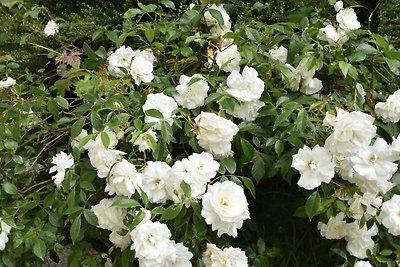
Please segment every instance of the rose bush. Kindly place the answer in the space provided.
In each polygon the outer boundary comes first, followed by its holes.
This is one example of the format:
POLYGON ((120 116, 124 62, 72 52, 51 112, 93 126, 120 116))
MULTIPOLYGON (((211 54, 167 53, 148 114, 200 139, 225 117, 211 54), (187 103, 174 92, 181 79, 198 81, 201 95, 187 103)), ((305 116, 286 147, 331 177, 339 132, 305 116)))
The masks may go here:
POLYGON ((222 4, 199 2, 178 4, 171 1, 136 4, 125 9, 119 25, 96 25, 96 31, 87 33, 90 41, 67 43, 76 25, 51 15, 45 8, 16 1, 1 1, 4 9, 39 27, 21 37, 21 45, 29 44, 48 62, 37 71, 21 68, 7 54, 0 58, 0 160, 1 206, 0 261, 4 266, 38 265, 67 256, 70 266, 329 266, 395 266, 400 263, 398 240, 398 162, 400 155, 396 79, 400 72, 400 52, 384 38, 360 23, 357 15, 358 7, 334 1, 307 2, 308 8, 300 9, 286 21, 270 24, 256 18, 268 6, 260 2, 248 3, 232 0, 222 4), (42 35, 50 43, 33 43, 34 34, 42 35), (297 246, 310 248, 303 257, 297 246))

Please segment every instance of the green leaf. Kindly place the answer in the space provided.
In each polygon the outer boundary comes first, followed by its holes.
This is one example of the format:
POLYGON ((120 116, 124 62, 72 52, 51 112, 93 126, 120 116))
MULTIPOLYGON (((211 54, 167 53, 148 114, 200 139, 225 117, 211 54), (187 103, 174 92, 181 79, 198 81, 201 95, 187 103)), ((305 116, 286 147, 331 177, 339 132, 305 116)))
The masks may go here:
POLYGON ((343 61, 339 61, 339 66, 344 76, 345 77, 346 77, 349 70, 351 66, 352 65, 343 61))
POLYGON ((179 26, 181 30, 185 31, 189 31, 190 30, 197 25, 200 21, 201 17, 200 13, 196 10, 192 9, 185 12, 182 16, 179 22, 179 26))
POLYGON ((60 96, 57 96, 55 99, 55 100, 59 106, 65 109, 69 109, 69 105, 68 101, 64 98, 60 96))
POLYGON ((7 149, 8 150, 16 150, 18 146, 18 143, 15 141, 11 139, 5 139, 4 141, 4 145, 7 149))
POLYGON ((317 213, 321 205, 321 199, 319 193, 316 191, 312 193, 307 200, 305 206, 305 210, 308 217, 310 221, 317 213))
POLYGON ((262 40, 261 39, 260 35, 258 31, 252 28, 245 28, 245 33, 248 38, 253 42, 258 43, 262 40))
POLYGON ((232 157, 227 157, 229 158, 224 158, 221 162, 221 166, 222 166, 231 174, 233 174, 236 170, 236 162, 234 158, 232 157))
POLYGON ((164 116, 163 115, 159 110, 155 109, 148 109, 150 110, 146 110, 145 113, 147 116, 154 117, 160 119, 164 119, 164 116))
POLYGON ((71 127, 71 137, 74 138, 78 136, 80 134, 85 123, 85 117, 83 117, 74 122, 74 123, 71 127))
POLYGON ((263 177, 264 179, 265 173, 265 165, 263 159, 259 156, 257 157, 256 157, 252 167, 251 173, 254 178, 258 181, 260 181, 263 177))
POLYGON ((352 62, 359 62, 365 60, 366 56, 367 55, 361 52, 356 52, 354 53, 349 56, 349 60, 352 62))
POLYGON ((174 2, 173 2, 169 0, 164 0, 160 3, 162 4, 166 7, 171 9, 176 10, 176 8, 174 2))
POLYGON ((80 233, 81 227, 81 215, 80 215, 76 217, 73 222, 70 229, 70 233, 71 239, 73 244, 75 244, 75 242, 78 238, 80 233))
POLYGON ((36 239, 33 246, 33 251, 34 255, 35 255, 42 260, 44 260, 46 251, 46 245, 44 241, 40 239, 36 239))
POLYGON ((180 188, 181 188, 185 197, 190 198, 191 194, 191 188, 189 184, 188 184, 184 181, 183 180, 180 184, 180 188))
POLYGON ((243 138, 240 139, 241 147, 246 158, 250 160, 251 159, 252 159, 254 155, 255 149, 251 143, 245 139, 243 138))
POLYGON ((287 120, 293 112, 293 110, 284 110, 275 120, 274 127, 273 125, 273 130, 275 130, 278 126, 282 126, 280 125, 287 120))
POLYGON ((219 11, 215 9, 211 8, 208 10, 211 15, 211 16, 215 18, 220 27, 220 28, 224 29, 225 27, 224 20, 222 15, 220 11, 219 11))
POLYGON ((175 140, 173 136, 173 131, 170 125, 165 121, 161 121, 161 132, 163 140, 164 141, 168 144, 168 143, 173 142, 175 142, 175 140))
POLYGON ((295 123, 297 128, 300 132, 304 132, 306 128, 309 121, 308 114, 306 110, 305 109, 301 109, 300 112, 299 112, 295 123))
POLYGON ((104 34, 104 30, 102 29, 98 29, 100 30, 96 30, 92 35, 92 41, 94 41, 98 39, 104 34))
POLYGON ((83 212, 84 217, 86 221, 90 224, 94 226, 98 226, 98 221, 97 217, 94 213, 94 212, 88 209, 85 209, 83 212))
POLYGON ((4 190, 7 194, 13 195, 18 194, 18 190, 16 186, 13 184, 7 181, 8 182, 4 182, 2 186, 4 190))
POLYGON ((280 156, 284 150, 284 145, 282 141, 281 140, 277 140, 275 143, 274 148, 275 151, 278 156, 280 156))
POLYGON ((57 118, 59 115, 59 109, 57 103, 54 99, 49 99, 47 105, 47 109, 52 115, 52 116, 57 118))
POLYGON ((223 109, 224 109, 228 111, 233 112, 235 108, 236 102, 233 98, 229 97, 224 97, 220 103, 223 109))
POLYGON ((93 50, 91 49, 87 43, 84 43, 83 45, 83 49, 88 56, 88 57, 92 59, 96 59, 97 57, 93 50))
POLYGON ((182 209, 183 205, 184 204, 180 204, 176 206, 174 205, 172 205, 165 210, 161 217, 161 220, 171 220, 177 217, 182 209))
POLYGON ((145 36, 147 40, 151 43, 153 42, 155 33, 154 34, 154 30, 150 27, 147 27, 145 30, 145 36))
POLYGON ((378 253, 380 254, 378 255, 385 256, 387 256, 385 257, 392 255, 393 251, 389 249, 384 249, 378 253))
POLYGON ((104 147, 104 148, 108 149, 106 148, 109 148, 110 143, 110 139, 108 134, 106 132, 102 131, 100 134, 101 140, 104 147))
POLYGON ((124 13, 123 18, 128 19, 132 18, 138 15, 139 14, 143 13, 142 12, 140 9, 136 8, 133 8, 128 10, 124 13))
POLYGON ((94 111, 92 111, 90 116, 92 125, 95 130, 100 131, 103 127, 103 122, 98 112, 94 111))
POLYGON ((118 198, 117 200, 113 202, 113 206, 115 206, 123 208, 132 208, 139 207, 140 205, 140 203, 136 200, 128 198, 118 198))
POLYGON ((256 196, 256 191, 255 186, 253 182, 250 178, 246 177, 242 177, 244 176, 240 177, 241 178, 243 183, 248 190, 249 188, 249 190, 255 200, 256 196))
POLYGON ((153 4, 145 5, 141 3, 138 3, 138 6, 146 13, 148 13, 153 12, 157 10, 157 6, 153 4))

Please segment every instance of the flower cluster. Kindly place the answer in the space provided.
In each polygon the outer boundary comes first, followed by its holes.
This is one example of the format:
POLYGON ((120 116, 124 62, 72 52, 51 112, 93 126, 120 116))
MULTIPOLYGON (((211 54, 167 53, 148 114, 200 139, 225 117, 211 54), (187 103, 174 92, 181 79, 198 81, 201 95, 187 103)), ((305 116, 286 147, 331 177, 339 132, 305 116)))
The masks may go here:
POLYGON ((324 27, 320 29, 321 35, 321 40, 327 41, 332 46, 339 47, 343 45, 343 44, 349 40, 347 35, 350 31, 355 30, 360 28, 361 26, 357 18, 357 16, 353 8, 343 8, 343 1, 337 1, 334 5, 335 11, 337 12, 336 17, 336 21, 338 25, 337 27, 333 26, 329 24, 324 27))
POLYGON ((110 74, 118 77, 123 76, 129 73, 134 80, 136 85, 139 85, 143 82, 150 82, 154 79, 153 70, 153 64, 156 59, 152 52, 148 50, 141 51, 139 50, 134 50, 130 47, 121 46, 108 57, 108 69, 110 74))
POLYGON ((3 81, 0 81, 0 89, 8 88, 16 84, 16 80, 10 77, 7 77, 7 79, 3 81))
POLYGON ((213 244, 207 243, 207 248, 203 255, 203 262, 206 267, 226 266, 227 267, 248 267, 248 261, 247 257, 244 252, 239 248, 230 247, 222 249, 218 248, 217 246, 213 244))
POLYGON ((44 29, 44 33, 46 37, 55 35, 55 34, 59 32, 59 26, 55 21, 51 20, 49 20, 44 29))
POLYGON ((375 105, 375 112, 377 116, 382 118, 383 122, 388 122, 397 123, 400 119, 400 90, 398 90, 389 96, 386 102, 380 102, 375 105))
POLYGON ((135 251, 135 255, 139 260, 140 266, 152 266, 183 267, 188 267, 192 266, 190 260, 193 255, 182 243, 176 243, 171 239, 171 233, 166 225, 158 222, 153 222, 149 220, 142 222, 133 230, 129 233, 133 242, 131 249, 135 251))

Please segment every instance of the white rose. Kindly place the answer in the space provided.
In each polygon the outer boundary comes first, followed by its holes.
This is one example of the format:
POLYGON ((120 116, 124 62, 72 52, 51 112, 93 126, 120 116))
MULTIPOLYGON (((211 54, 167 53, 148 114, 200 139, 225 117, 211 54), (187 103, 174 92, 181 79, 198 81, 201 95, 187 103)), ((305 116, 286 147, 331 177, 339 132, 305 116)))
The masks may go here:
POLYGON ((226 72, 239 71, 240 69, 239 62, 240 64, 241 57, 236 45, 231 45, 221 50, 216 51, 216 55, 215 60, 220 69, 226 72))
POLYGON ((345 215, 342 211, 335 216, 334 217, 330 217, 328 222, 329 223, 325 224, 321 222, 318 223, 318 229, 319 229, 322 236, 328 239, 339 239, 343 238, 346 234, 346 227, 347 223, 344 221, 345 215))
POLYGON ((111 232, 109 236, 109 239, 114 245, 122 250, 125 250, 131 243, 131 238, 128 232, 125 236, 123 236, 119 235, 117 230, 115 230, 111 232))
POLYGON ((207 96, 207 94, 209 87, 207 82, 201 74, 195 74, 190 77, 183 75, 180 76, 180 83, 176 88, 177 94, 174 95, 176 102, 183 107, 190 109, 193 109, 200 106, 204 105, 204 101, 207 96), (200 79, 191 84, 189 83, 193 79, 200 79))
POLYGON ((204 14, 204 16, 207 26, 211 27, 215 27, 221 29, 221 30, 225 30, 230 29, 231 25, 230 20, 230 18, 226 11, 223 7, 223 5, 220 5, 218 6, 214 4, 212 4, 207 10, 204 14), (213 9, 218 11, 222 16, 224 24, 223 25, 219 25, 217 21, 211 14, 208 10, 213 9))
POLYGON ((347 224, 347 233, 345 238, 348 242, 346 246, 347 251, 353 256, 362 259, 367 258, 366 251, 368 250, 372 250, 375 244, 372 238, 374 236, 378 233, 378 229, 375 224, 369 229, 367 229, 367 225, 360 229, 360 221, 355 221, 347 224))
POLYGON ((336 12, 339 12, 342 8, 343 10, 343 3, 342 1, 338 1, 334 4, 334 8, 336 12))
POLYGON ((194 129, 199 145, 207 151, 215 156, 224 157, 232 154, 231 147, 231 142, 236 134, 239 130, 238 126, 232 122, 213 113, 201 112, 195 119, 196 124, 194 129))
POLYGON ((156 134, 152 128, 149 128, 147 131, 139 135, 137 139, 135 140, 134 145, 137 146, 138 146, 140 152, 141 151, 142 152, 146 150, 150 149, 150 138, 152 138, 156 143, 158 140, 156 134))
POLYGON ((246 121, 253 121, 259 116, 258 111, 261 107, 265 106, 265 103, 261 101, 257 100, 256 101, 244 102, 240 102, 236 104, 233 111, 226 110, 227 113, 237 118, 239 118, 246 121))
POLYGON ((243 252, 240 248, 228 247, 229 248, 224 248, 223 251, 225 254, 227 258, 227 265, 225 266, 240 267, 248 267, 248 259, 244 251, 243 252))
POLYGON ((8 78, 4 81, 0 81, 0 89, 7 88, 12 86, 16 84, 16 80, 10 77, 6 77, 8 78))
POLYGON ((353 30, 358 29, 362 26, 361 25, 357 19, 357 16, 353 8, 347 8, 339 11, 336 15, 336 19, 339 24, 339 27, 345 31, 349 31, 353 30))
POLYGON ((116 51, 114 51, 107 59, 108 65, 108 69, 109 73, 113 76, 117 76, 119 77, 124 75, 127 74, 130 69, 131 64, 133 57, 138 53, 134 51, 133 51, 131 47, 120 46, 116 51), (126 72, 122 71, 121 68, 125 69, 126 72))
POLYGON ((376 128, 373 124, 374 118, 368 114, 357 111, 354 111, 349 113, 347 112, 341 115, 339 121, 335 124, 333 132, 325 141, 325 147, 329 149, 333 154, 342 154, 355 153, 368 146, 371 142, 372 138, 376 136, 376 128))
POLYGON ((116 163, 122 160, 122 157, 125 153, 121 151, 113 149, 107 149, 101 144, 99 145, 93 146, 88 150, 88 154, 90 161, 91 165, 97 170, 97 174, 99 178, 103 178, 107 177, 112 166, 116 163))
POLYGON ((171 187, 168 190, 171 197, 175 202, 179 202, 180 196, 184 193, 180 187, 182 181, 186 182, 190 186, 191 192, 190 198, 201 198, 206 191, 207 183, 209 183, 212 178, 214 178, 220 165, 217 161, 214 160, 212 154, 205 152, 200 153, 202 154, 195 153, 191 155, 188 159, 185 158, 180 161, 176 161, 172 167, 171 174, 173 181, 169 182, 171 187), (175 192, 179 193, 176 197, 175 192))
POLYGON ((146 166, 142 173, 143 174, 141 186, 142 190, 146 193, 151 203, 165 203, 168 198, 169 200, 168 188, 170 181, 170 177, 171 167, 164 162, 159 161, 155 162, 151 161, 148 161, 146 166))
POLYGON ((248 267, 248 260, 246 255, 244 251, 239 248, 229 247, 222 250, 213 244, 207 243, 207 248, 202 257, 205 267, 222 267, 220 266, 229 267, 248 267))
POLYGON ((225 266, 226 261, 226 257, 225 253, 214 244, 207 243, 207 248, 205 252, 203 254, 202 259, 205 266, 206 267, 214 267, 225 266))
POLYGON ((58 187, 60 187, 61 186, 64 179, 66 169, 68 169, 72 167, 74 163, 74 158, 73 160, 72 154, 67 154, 63 152, 61 152, 57 154, 52 158, 52 164, 54 164, 55 165, 50 168, 49 173, 58 172, 51 178, 54 180, 54 184, 58 187))
POLYGON ((173 247, 174 251, 175 252, 171 253, 164 264, 165 267, 192 267, 190 260, 193 256, 193 254, 189 251, 187 247, 186 247, 181 243, 176 243, 172 239, 171 244, 172 248, 173 247))
POLYGON ((310 57, 310 55, 306 55, 306 56, 302 58, 302 59, 299 63, 296 69, 300 75, 302 79, 310 79, 314 76, 317 69, 317 67, 315 64, 310 70, 307 66, 308 61, 310 57))
POLYGON ((276 44, 273 48, 274 49, 269 50, 269 53, 272 59, 276 60, 282 63, 283 64, 285 64, 287 59, 288 50, 284 47, 283 46, 279 46, 279 49, 276 44))
POLYGON ((308 95, 314 94, 318 92, 323 88, 322 81, 317 78, 309 78, 304 80, 303 79, 302 85, 300 89, 301 92, 308 95))
POLYGON ((393 195, 391 199, 387 201, 382 204, 381 211, 379 215, 379 218, 384 226, 387 228, 389 233, 396 236, 400 235, 400 216, 399 218, 400 210, 400 196, 398 195, 393 195))
POLYGON ((131 197, 131 195, 135 193, 135 191, 140 189, 139 185, 142 179, 142 175, 136 171, 135 166, 123 158, 122 161, 115 164, 111 170, 111 174, 105 189, 105 192, 108 192, 109 195, 116 194, 122 196, 131 197))
POLYGON ((44 29, 44 33, 46 37, 54 35, 59 32, 59 26, 55 21, 51 20, 49 20, 44 29))
POLYGON ((373 267, 369 261, 357 261, 356 263, 355 261, 354 267, 373 267))
POLYGON ((304 145, 303 148, 299 149, 298 153, 292 156, 293 160, 291 166, 300 172, 301 176, 297 184, 302 187, 308 190, 311 190, 319 186, 322 182, 329 183, 334 175, 334 169, 335 165, 332 160, 332 156, 326 148, 317 145, 311 150, 308 146, 304 145))
POLYGON ((398 90, 391 95, 390 95, 386 101, 387 102, 381 102, 376 104, 375 107, 375 112, 377 116, 382 118, 383 122, 388 122, 397 123, 400 119, 400 90, 398 90))
POLYGON ((362 220, 360 219, 364 216, 365 220, 369 220, 371 218, 376 216, 377 211, 380 207, 382 203, 382 198, 380 195, 379 197, 372 193, 368 192, 367 192, 362 195, 362 196, 357 193, 354 194, 351 199, 348 200, 349 208, 352 214, 352 217, 358 220, 362 220))
POLYGON ((389 180, 397 170, 397 164, 393 162, 398 160, 398 155, 392 151, 391 147, 386 142, 383 138, 377 138, 373 146, 368 146, 363 149, 355 155, 350 157, 355 172, 364 179, 369 180, 377 180, 381 181, 385 180, 389 180))
POLYGON ((326 27, 320 29, 319 31, 323 34, 321 38, 321 40, 328 41, 329 44, 336 47, 339 46, 343 45, 348 39, 348 38, 345 31, 339 28, 336 28, 331 25, 327 25, 326 27))
POLYGON ((172 112, 179 107, 178 106, 174 99, 174 98, 167 96, 163 93, 159 93, 155 94, 151 94, 147 95, 147 99, 142 108, 144 112, 151 109, 157 109, 163 115, 163 119, 158 118, 145 115, 145 119, 144 119, 146 123, 153 123, 153 122, 157 123, 153 127, 158 130, 162 128, 159 122, 163 120, 167 122, 170 126, 173 122, 172 112))
POLYGON ((171 237, 171 233, 166 225, 158 222, 147 221, 140 224, 134 229, 129 233, 133 242, 131 248, 133 250, 135 250, 135 257, 139 258, 139 262, 141 263, 145 263, 144 267, 145 266, 163 266, 163 262, 172 254, 175 252, 175 248, 172 243, 170 239, 171 237))
POLYGON ((110 199, 102 199, 97 205, 93 205, 91 209, 94 213, 98 219, 98 223, 100 228, 105 229, 112 231, 117 231, 120 229, 125 227, 123 223, 123 219, 124 219, 127 213, 126 209, 120 208, 112 205, 119 198, 115 197, 110 199))
POLYGON ((241 228, 243 224, 243 220, 251 218, 248 208, 248 203, 242 187, 230 181, 225 181, 223 182, 218 182, 212 185, 209 185, 207 190, 202 199, 202 206, 201 216, 205 218, 206 223, 211 225, 213 231, 216 230, 219 237, 224 233, 237 238, 237 229, 241 228))
POLYGON ((137 54, 133 59, 130 66, 130 73, 135 82, 136 85, 140 85, 141 82, 151 82, 154 78, 154 76, 152 72, 153 70, 153 61, 149 60, 147 56, 144 56, 140 54, 137 54))
POLYGON ((11 230, 11 226, 10 226, 7 224, 0 218, 0 225, 1 229, 0 236, 0 251, 4 250, 7 242, 9 241, 8 236, 11 230))
POLYGON ((225 90, 226 93, 240 101, 257 101, 261 96, 264 90, 264 82, 258 77, 258 73, 256 69, 249 67, 245 66, 241 74, 237 71, 233 70, 227 78, 227 87, 225 90))

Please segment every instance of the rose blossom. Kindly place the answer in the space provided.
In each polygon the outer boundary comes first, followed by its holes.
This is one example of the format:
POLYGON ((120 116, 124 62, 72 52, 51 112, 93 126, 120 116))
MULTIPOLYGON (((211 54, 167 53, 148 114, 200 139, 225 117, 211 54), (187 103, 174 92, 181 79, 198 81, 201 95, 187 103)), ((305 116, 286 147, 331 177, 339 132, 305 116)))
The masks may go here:
POLYGON ((264 90, 264 82, 258 77, 258 73, 256 69, 249 67, 245 66, 241 75, 237 70, 233 70, 227 79, 227 87, 225 90, 226 93, 240 101, 257 101, 261 96, 264 90))
POLYGON ((284 47, 283 46, 279 46, 279 49, 277 45, 276 45, 271 49, 269 51, 270 57, 275 60, 279 61, 280 63, 285 64, 287 59, 288 50, 284 47))
POLYGON ((112 231, 116 231, 124 227, 123 220, 127 214, 127 210, 119 207, 113 206, 113 204, 119 197, 115 197, 110 199, 102 199, 97 205, 93 205, 91 209, 94 213, 98 219, 99 228, 106 229, 112 231))
POLYGON ((226 72, 239 71, 240 69, 239 62, 240 64, 241 57, 236 45, 231 45, 227 47, 226 47, 221 50, 216 51, 215 61, 219 68, 226 72))
POLYGON ((388 122, 397 123, 400 119, 400 90, 398 90, 391 95, 390 95, 386 101, 387 102, 380 102, 375 105, 375 112, 378 116, 382 118, 383 122, 388 122))
POLYGON ((202 198, 202 203, 203 207, 201 212, 201 216, 204 217, 207 224, 211 224, 213 231, 216 230, 219 237, 224 233, 237 238, 237 229, 241 228, 243 224, 243 220, 251 218, 248 208, 248 203, 244 193, 243 188, 231 181, 225 181, 223 182, 218 182, 209 186, 207 191, 202 198))
POLYGON ((304 145, 303 148, 299 149, 298 153, 292 156, 293 160, 291 166, 300 172, 301 176, 297 184, 302 187, 308 190, 311 190, 319 186, 322 182, 329 183, 334 175, 334 168, 335 166, 332 160, 332 156, 326 148, 317 145, 311 150, 308 146, 304 145))
POLYGON ((163 115, 163 119, 158 118, 146 115, 144 119, 146 123, 151 123, 155 122, 156 123, 153 127, 158 130, 160 130, 161 126, 159 122, 163 120, 167 122, 171 126, 173 123, 172 112, 179 107, 178 106, 174 99, 174 98, 167 96, 163 93, 158 93, 152 94, 147 95, 147 99, 142 108, 144 112, 151 109, 155 109, 159 111, 163 115))
POLYGON ((207 94, 209 87, 207 82, 201 74, 195 74, 190 77, 185 75, 181 75, 179 84, 176 88, 177 94, 174 95, 176 102, 183 107, 190 109, 193 109, 200 106, 204 105, 204 101, 207 96, 207 94), (191 79, 197 79, 197 81, 191 83, 191 79))
POLYGON ((353 8, 347 8, 345 9, 341 9, 336 15, 336 19, 339 24, 339 27, 345 31, 349 31, 357 29, 361 27, 361 26, 357 19, 357 16, 353 8))
POLYGON ((400 211, 400 196, 398 195, 393 195, 391 199, 387 201, 382 204, 381 211, 379 215, 379 218, 384 226, 387 228, 389 233, 394 235, 396 236, 400 235, 400 215, 399 217, 400 211))
POLYGON ((321 38, 321 40, 329 41, 328 42, 329 44, 336 47, 343 45, 348 39, 348 37, 346 35, 345 31, 340 28, 336 28, 331 25, 327 25, 319 30, 323 34, 321 38))
POLYGON ((49 171, 49 173, 58 172, 51 178, 54 180, 54 184, 58 187, 60 187, 64 179, 65 175, 65 171, 73 166, 74 162, 74 160, 71 153, 67 155, 67 154, 63 152, 61 152, 57 154, 52 158, 52 164, 56 165, 52 167, 51 167, 49 171))
POLYGON ((0 81, 0 89, 7 88, 12 86, 16 84, 16 80, 10 77, 6 77, 8 78, 4 81, 0 81))
POLYGON ((51 20, 49 20, 44 29, 44 33, 46 37, 54 35, 59 32, 59 26, 55 21, 51 20))
POLYGON ((232 122, 213 113, 205 112, 201 112, 195 119, 196 124, 194 129, 199 145, 207 151, 215 156, 222 157, 230 155, 234 152, 231 151, 231 142, 236 134, 239 130, 238 126, 232 122))
POLYGON ((135 191, 139 189, 139 185, 142 179, 142 175, 136 171, 135 166, 131 163, 124 159, 122 161, 115 164, 112 169, 110 177, 105 189, 105 192, 108 192, 110 196, 115 193, 121 196, 131 197, 131 195, 135 193, 135 191))
POLYGON ((117 76, 119 77, 124 75, 127 74, 130 69, 131 64, 133 57, 137 54, 131 49, 133 48, 129 47, 121 46, 112 53, 107 59, 108 65, 108 69, 109 73, 113 76, 117 76), (125 69, 125 73, 121 69, 125 69))

